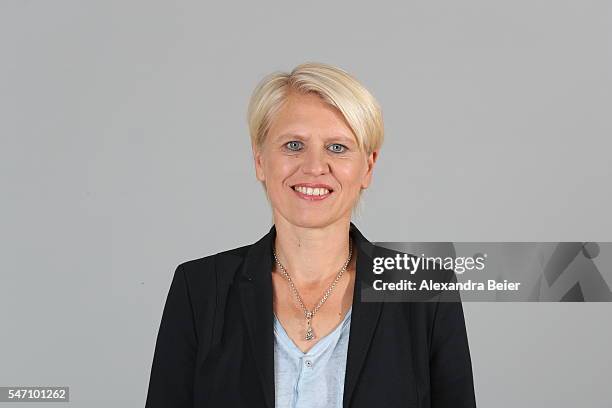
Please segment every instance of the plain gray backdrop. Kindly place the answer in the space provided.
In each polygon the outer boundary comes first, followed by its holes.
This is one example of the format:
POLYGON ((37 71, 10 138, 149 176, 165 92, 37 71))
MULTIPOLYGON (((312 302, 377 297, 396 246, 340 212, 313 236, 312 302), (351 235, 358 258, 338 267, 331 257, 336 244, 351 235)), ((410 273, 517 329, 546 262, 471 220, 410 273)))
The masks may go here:
MULTIPOLYGON (((171 277, 178 263, 254 242, 269 230, 272 214, 254 174, 245 117, 249 94, 265 74, 315 60, 340 66, 355 75, 382 103, 387 137, 356 224, 371 241, 612 241, 611 147, 612 123, 612 7, 609 1, 489 1, 270 2, 48 1, 0 0, 0 174, 1 180, 0 385, 69 385, 72 407, 143 407, 156 336, 171 277)), ((465 303, 465 308, 479 407, 611 407, 612 304, 465 303)))

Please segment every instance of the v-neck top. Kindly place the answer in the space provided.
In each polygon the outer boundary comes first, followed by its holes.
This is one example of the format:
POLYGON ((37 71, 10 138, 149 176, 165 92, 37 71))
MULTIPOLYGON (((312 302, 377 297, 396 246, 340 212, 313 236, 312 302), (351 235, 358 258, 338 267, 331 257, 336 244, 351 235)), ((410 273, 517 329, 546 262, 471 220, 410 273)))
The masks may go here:
POLYGON ((318 340, 319 341, 304 354, 287 334, 278 318, 274 314, 274 358, 275 406, 286 408, 342 408, 347 355, 352 305, 341 323, 331 332, 318 340))

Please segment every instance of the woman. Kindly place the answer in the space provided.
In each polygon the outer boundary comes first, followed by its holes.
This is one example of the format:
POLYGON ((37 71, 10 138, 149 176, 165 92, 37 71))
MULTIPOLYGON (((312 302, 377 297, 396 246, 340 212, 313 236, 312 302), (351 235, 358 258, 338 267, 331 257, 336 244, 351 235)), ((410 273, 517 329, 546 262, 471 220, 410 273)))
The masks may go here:
POLYGON ((254 244, 179 264, 167 297, 155 349, 146 407, 475 407, 471 365, 461 302, 400 303, 360 302, 360 290, 371 275, 373 246, 350 220, 361 193, 370 183, 383 138, 382 112, 372 95, 354 78, 339 68, 317 63, 301 64, 290 73, 273 73, 262 80, 251 97, 248 114, 256 176, 262 184, 271 205, 274 223, 269 232, 254 244))

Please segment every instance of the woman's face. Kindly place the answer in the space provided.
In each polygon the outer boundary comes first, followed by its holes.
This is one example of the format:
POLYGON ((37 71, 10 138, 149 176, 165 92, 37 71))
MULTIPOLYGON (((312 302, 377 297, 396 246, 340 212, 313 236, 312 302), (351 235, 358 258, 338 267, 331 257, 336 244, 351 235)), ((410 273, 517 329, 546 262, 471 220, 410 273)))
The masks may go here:
POLYGON ((374 164, 379 151, 368 154, 360 151, 354 134, 340 112, 327 104, 316 94, 305 94, 292 93, 284 105, 275 116, 261 149, 253 148, 257 178, 265 183, 267 192, 272 205, 275 217, 282 217, 291 224, 302 227, 323 227, 341 220, 350 221, 351 213, 362 188, 367 188, 370 183, 374 164))

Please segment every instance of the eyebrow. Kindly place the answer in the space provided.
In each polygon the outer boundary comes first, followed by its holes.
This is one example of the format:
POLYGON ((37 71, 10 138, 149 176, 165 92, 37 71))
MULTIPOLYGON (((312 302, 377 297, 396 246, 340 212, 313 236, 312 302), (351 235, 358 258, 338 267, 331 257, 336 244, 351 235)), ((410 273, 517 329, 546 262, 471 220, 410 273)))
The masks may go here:
POLYGON ((297 132, 287 132, 277 136, 277 139, 291 138, 306 139, 307 139, 307 136, 305 136, 297 132))
MULTIPOLYGON (((307 140, 309 137, 302 134, 298 132, 288 132, 280 135, 276 138, 279 140, 286 138, 295 138, 301 140, 307 140)), ((333 135, 324 139, 329 140, 333 140, 342 141, 346 143, 357 143, 356 139, 347 136, 343 134, 333 135)))

